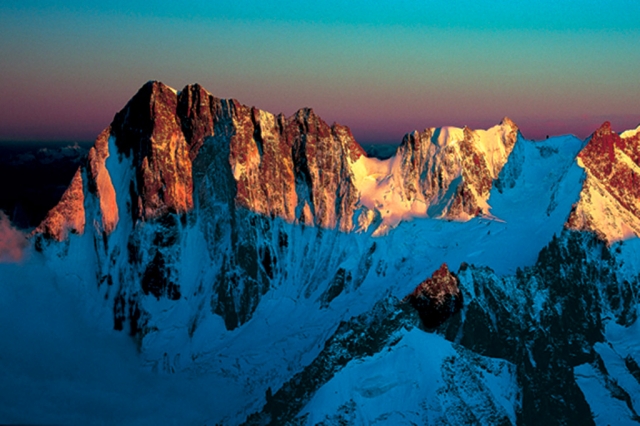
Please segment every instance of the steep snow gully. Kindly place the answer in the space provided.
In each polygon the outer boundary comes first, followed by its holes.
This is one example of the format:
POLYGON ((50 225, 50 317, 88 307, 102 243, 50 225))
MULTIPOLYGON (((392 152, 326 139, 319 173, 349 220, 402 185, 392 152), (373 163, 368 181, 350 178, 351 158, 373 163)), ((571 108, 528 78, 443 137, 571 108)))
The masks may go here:
POLYGON ((525 140, 509 118, 487 130, 432 128, 407 134, 391 159, 369 158, 344 125, 328 125, 309 108, 285 117, 214 97, 196 84, 178 92, 158 82, 149 82, 137 93, 99 137, 59 203, 30 236, 31 243, 22 262, 0 263, 0 377, 0 423, 238 424, 636 424, 640 422, 640 335, 638 330, 640 201, 640 138, 638 130, 615 134, 607 122, 584 142, 570 135, 539 141, 525 140))

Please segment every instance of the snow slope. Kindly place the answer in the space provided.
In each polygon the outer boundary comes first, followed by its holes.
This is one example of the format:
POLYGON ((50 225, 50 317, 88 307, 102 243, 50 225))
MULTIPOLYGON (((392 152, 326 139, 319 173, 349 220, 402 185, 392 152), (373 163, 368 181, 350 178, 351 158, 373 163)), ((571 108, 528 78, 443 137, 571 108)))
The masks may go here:
POLYGON ((514 367, 503 361, 480 357, 450 343, 440 336, 414 329, 401 332, 394 346, 369 358, 351 363, 336 375, 316 393, 300 414, 307 424, 337 424, 341 421, 348 424, 460 424, 486 424, 507 423, 516 424, 516 410, 519 404, 519 391, 516 381, 514 367))

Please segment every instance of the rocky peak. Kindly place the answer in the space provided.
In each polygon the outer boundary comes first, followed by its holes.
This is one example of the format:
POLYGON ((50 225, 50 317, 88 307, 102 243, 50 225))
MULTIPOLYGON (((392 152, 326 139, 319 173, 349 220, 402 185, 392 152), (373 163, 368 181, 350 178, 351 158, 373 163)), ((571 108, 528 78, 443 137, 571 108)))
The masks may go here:
POLYGON ((363 147, 357 143, 349 127, 337 123, 333 123, 331 127, 332 133, 341 140, 345 142, 344 148, 348 155, 351 162, 355 162, 362 156, 367 156, 367 155, 363 147))
POLYGON ((34 230, 33 235, 42 235, 57 241, 67 240, 69 233, 83 234, 85 226, 85 193, 91 194, 97 198, 98 209, 96 217, 92 218, 97 231, 108 234, 112 232, 119 220, 119 215, 115 192, 110 175, 106 167, 106 161, 109 156, 109 129, 105 129, 98 137, 94 145, 89 151, 87 160, 85 165, 78 168, 69 186, 58 203, 47 215, 41 224, 34 230))
POLYGON ((350 131, 345 127, 337 125, 330 127, 311 108, 303 108, 286 121, 286 138, 292 147, 293 165, 298 200, 296 210, 296 217, 307 223, 314 223, 322 227, 339 228, 346 231, 353 229, 353 214, 359 197, 353 184, 349 161, 355 161, 363 152, 362 148, 356 143, 350 131))
POLYGON ((433 328, 442 324, 461 309, 463 304, 462 295, 459 287, 460 283, 458 277, 450 271, 445 263, 428 278, 417 286, 416 288, 406 299, 418 312, 422 322, 426 328, 433 328))
POLYGON ((591 231, 607 242, 611 242, 627 238, 634 235, 640 235, 640 135, 626 132, 627 137, 623 138, 613 131, 609 122, 605 122, 600 128, 593 133, 588 142, 578 156, 578 164, 585 169, 586 177, 584 181, 579 201, 574 205, 566 226, 571 229, 591 231))
POLYGON ((582 161, 583 165, 602 178, 608 176, 612 171, 615 160, 615 148, 620 145, 620 137, 612 130, 610 122, 606 121, 592 135, 588 143, 578 156, 582 161))
POLYGON ((508 117, 506 116, 499 122, 500 126, 507 127, 517 131, 519 130, 518 126, 508 117))
POLYGON ((192 161, 196 158, 205 138, 214 134, 214 117, 219 115, 220 99, 214 97, 202 87, 198 84, 186 86, 178 95, 178 104, 176 110, 177 115, 180 119, 183 133, 189 145, 189 156, 192 161))
POLYGON ((69 186, 63 195, 60 201, 53 209, 49 211, 45 218, 37 228, 33 231, 33 235, 46 235, 59 242, 67 239, 69 232, 83 234, 85 225, 84 193, 83 192, 83 180, 80 168, 75 174, 69 186))
MULTIPOLYGON (((354 183, 365 176, 354 176, 361 158, 369 159, 348 128, 335 123, 329 127, 311 108, 302 108, 288 118, 243 105, 237 101, 216 98, 198 84, 189 85, 179 92, 157 81, 150 81, 144 85, 115 117, 110 127, 101 134, 90 154, 87 168, 88 188, 99 200, 101 230, 110 235, 123 214, 130 214, 134 221, 156 219, 172 213, 182 214, 194 210, 194 186, 206 174, 235 206, 263 215, 281 217, 288 221, 350 231, 357 225, 364 230, 375 219, 377 207, 367 205, 364 201, 368 196, 354 183), (109 157, 115 166, 125 157, 128 164, 118 167, 133 171, 126 182, 120 182, 118 191, 126 192, 128 212, 119 212, 112 173, 123 173, 108 168, 109 157), (220 172, 227 167, 229 179, 221 180, 210 174, 220 172), (226 155, 226 160, 216 159, 212 164, 213 156, 226 155), (366 210, 364 215, 356 215, 359 209, 366 210), (203 148, 209 153, 201 156, 203 148)), ((393 177, 390 190, 398 192, 398 200, 392 202, 377 216, 392 215, 391 227, 405 216, 420 215, 465 220, 488 210, 487 200, 492 184, 515 143, 517 127, 506 117, 500 125, 486 131, 450 128, 428 129, 406 135, 388 171, 393 177)))
POLYGON ((132 205, 137 207, 134 212, 134 217, 144 219, 152 219, 168 213, 182 213, 191 210, 193 205, 192 192, 191 160, 188 147, 177 112, 178 98, 175 91, 162 83, 153 81, 144 85, 122 110, 115 117, 110 129, 120 152, 132 156, 133 166, 136 171, 135 191, 131 191, 132 205))
POLYGON ((123 153, 128 154, 140 152, 141 156, 147 154, 150 149, 151 136, 161 136, 162 131, 168 131, 176 121, 177 96, 174 90, 160 82, 154 81, 149 81, 141 87, 138 91, 129 101, 122 110, 116 114, 111 126, 112 133, 116 138, 119 151, 123 153))

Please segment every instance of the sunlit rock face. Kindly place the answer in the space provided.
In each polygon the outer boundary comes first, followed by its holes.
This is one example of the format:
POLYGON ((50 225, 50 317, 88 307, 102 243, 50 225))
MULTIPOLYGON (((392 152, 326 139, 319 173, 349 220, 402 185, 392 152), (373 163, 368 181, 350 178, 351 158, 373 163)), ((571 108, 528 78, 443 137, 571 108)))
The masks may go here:
POLYGON ((69 232, 80 234, 84 233, 85 221, 84 199, 82 171, 80 168, 75 174, 69 186, 63 195, 59 203, 47 215, 41 224, 35 229, 34 233, 39 234, 45 234, 59 242, 65 240, 68 236, 69 232))
POLYGON ((499 125, 487 130, 472 130, 466 127, 462 129, 449 127, 427 129, 423 132, 413 132, 405 137, 397 153, 405 196, 408 201, 417 200, 426 206, 425 215, 431 217, 444 217, 452 219, 467 220, 480 214, 487 214, 489 210, 488 199, 492 185, 505 164, 515 144, 518 134, 518 128, 510 119, 506 118, 499 125))
POLYGON ((185 213, 193 208, 193 191, 191 163, 188 147, 177 112, 178 99, 175 91, 161 83, 151 82, 141 88, 137 94, 131 99, 125 108, 116 115, 111 126, 111 135, 115 138, 119 153, 132 157, 132 165, 136 171, 131 194, 133 212, 136 218, 148 220, 159 217, 167 213, 185 213))
POLYGON ((94 146, 89 151, 87 168, 88 182, 88 189, 97 198, 99 205, 99 217, 95 218, 101 225, 101 229, 104 233, 109 234, 114 230, 117 225, 119 218, 119 213, 116 198, 116 193, 111 178, 110 173, 106 165, 107 158, 113 154, 109 152, 109 129, 106 129, 99 135, 94 146))
POLYGON ((575 204, 567 223, 569 229, 582 230, 594 232, 602 239, 609 243, 640 235, 640 134, 635 130, 619 135, 612 130, 609 122, 605 122, 591 137, 587 144, 578 156, 578 164, 585 169, 586 176, 579 201, 575 204))

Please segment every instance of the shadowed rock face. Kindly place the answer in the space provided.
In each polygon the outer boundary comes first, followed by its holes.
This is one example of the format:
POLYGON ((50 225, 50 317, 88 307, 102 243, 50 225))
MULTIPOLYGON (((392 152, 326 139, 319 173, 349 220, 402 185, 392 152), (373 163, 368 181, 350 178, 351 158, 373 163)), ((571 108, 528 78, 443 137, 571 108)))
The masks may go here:
POLYGON ((569 229, 590 231, 596 233, 601 239, 610 243, 636 235, 640 235, 640 133, 627 137, 622 137, 613 131, 609 122, 605 122, 591 137, 588 143, 578 156, 578 164, 585 169, 586 175, 579 201, 574 205, 567 223, 569 229))
MULTIPOLYGON (((555 237, 542 249, 534 266, 517 270, 514 276, 500 276, 487 267, 461 266, 458 276, 465 303, 461 313, 438 328, 448 339, 482 355, 508 360, 516 365, 523 400, 517 424, 529 425, 552 424, 594 424, 591 410, 579 385, 578 375, 574 369, 580 365, 593 364, 604 376, 614 378, 616 371, 607 371, 596 349, 604 340, 606 348, 610 347, 605 334, 607 322, 628 326, 637 322, 638 290, 637 278, 630 282, 622 278, 615 258, 605 244, 592 234, 565 230, 560 236, 555 237)), ((628 398, 627 391, 610 386, 611 393, 621 400, 628 398)))
POLYGON ((437 327, 442 324, 461 309, 463 304, 462 294, 459 288, 459 281, 456 275, 449 270, 446 264, 443 264, 431 277, 420 283, 412 293, 406 298, 409 302, 418 312, 423 325, 427 328, 431 329, 437 327))

